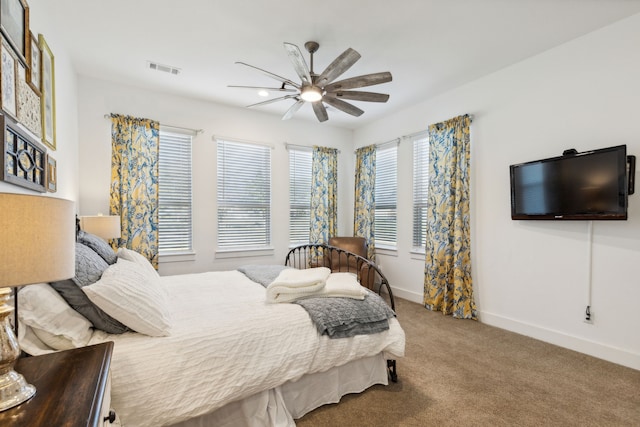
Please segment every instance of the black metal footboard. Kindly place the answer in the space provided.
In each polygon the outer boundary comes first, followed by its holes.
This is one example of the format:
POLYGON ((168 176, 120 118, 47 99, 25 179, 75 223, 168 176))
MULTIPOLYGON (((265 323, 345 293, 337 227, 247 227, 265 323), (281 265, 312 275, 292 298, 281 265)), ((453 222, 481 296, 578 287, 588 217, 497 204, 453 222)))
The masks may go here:
MULTIPOLYGON (((375 263, 354 253, 332 246, 320 244, 307 244, 292 248, 288 253, 285 260, 285 265, 300 269, 319 267, 328 267, 333 272, 350 272, 356 274, 361 285, 366 287, 380 295, 395 312, 395 303, 392 290, 387 279, 375 263)), ((397 382, 396 360, 387 360, 388 373, 392 382, 397 382)))

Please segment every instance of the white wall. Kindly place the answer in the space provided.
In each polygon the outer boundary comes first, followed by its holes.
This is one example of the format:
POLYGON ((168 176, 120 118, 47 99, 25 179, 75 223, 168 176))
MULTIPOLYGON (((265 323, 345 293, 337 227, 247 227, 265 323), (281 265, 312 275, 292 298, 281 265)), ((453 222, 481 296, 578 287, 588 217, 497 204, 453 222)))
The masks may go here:
MULTIPOLYGON (((59 43, 58 34, 58 28, 52 26, 38 0, 30 0, 30 27, 36 38, 39 33, 44 35, 48 45, 54 54, 55 62, 55 82, 56 134, 57 150, 48 149, 49 154, 57 161, 57 193, 41 193, 48 196, 78 201, 78 138, 76 74, 71 63, 64 46, 59 43)), ((0 192, 7 192, 33 194, 40 194, 20 187, 0 181, 0 192)))
MULTIPOLYGON (((472 114, 472 253, 474 292, 481 321, 635 368, 640 370, 640 320, 637 303, 640 299, 640 193, 629 197, 629 221, 593 222, 592 302, 593 324, 583 322, 588 297, 589 258, 588 222, 514 221, 510 220, 509 164, 561 155, 564 149, 575 148, 579 151, 626 144, 629 153, 640 157, 640 138, 637 124, 640 108, 640 14, 502 70, 356 131, 354 135, 355 148, 427 129, 428 125, 465 113, 472 114)), ((411 258, 411 144, 405 141, 399 147, 399 234, 397 256, 379 256, 379 261, 398 295, 421 303, 423 290, 423 260, 411 258)))
MULTIPOLYGON (((193 191, 195 260, 168 263, 161 260, 159 272, 165 275, 233 268, 246 263, 283 263, 288 249, 288 156, 284 143, 309 146, 316 145, 338 148, 340 152, 338 162, 339 167, 338 182, 347 182, 353 170, 352 131, 314 122, 294 121, 281 121, 276 117, 252 110, 234 108, 147 91, 81 76, 78 85, 80 152, 80 215, 108 213, 110 176, 111 148, 110 120, 103 118, 106 113, 117 113, 154 119, 163 124, 205 130, 193 140, 193 191), (217 259, 215 254, 216 240, 216 143, 211 139, 213 135, 265 143, 273 146, 272 216, 274 257, 217 259)), ((339 219, 338 229, 340 233, 347 229, 347 220, 349 216, 348 199, 353 187, 340 186, 338 191, 339 219)))
MULTIPOLYGON (((340 148, 339 233, 352 233, 353 179, 353 148, 392 139, 425 129, 428 125, 465 113, 472 113, 472 223, 474 291, 481 321, 631 367, 640 370, 640 322, 635 314, 640 296, 640 194, 629 197, 629 221, 617 222, 593 222, 592 301, 593 325, 582 322, 587 301, 589 267, 587 222, 557 222, 511 221, 508 165, 558 155, 568 147, 581 151, 626 143, 630 154, 640 155, 640 141, 636 127, 640 94, 640 14, 627 19, 437 97, 353 132, 310 122, 283 122, 258 112, 179 98, 83 77, 78 80, 79 178, 80 214, 93 214, 108 211, 110 141, 109 124, 103 114, 112 112, 156 119, 163 123, 206 130, 194 142, 195 261, 160 265, 162 275, 230 268, 244 262, 282 262, 287 246, 287 156, 282 142, 305 145, 316 144, 340 148), (269 143, 274 146, 274 242, 276 256, 257 259, 218 260, 215 256, 215 144, 210 140, 213 134, 269 143)), ((422 301, 423 261, 411 257, 411 145, 404 141, 399 148, 399 233, 397 255, 379 255, 379 261, 398 295, 418 302, 422 301)))

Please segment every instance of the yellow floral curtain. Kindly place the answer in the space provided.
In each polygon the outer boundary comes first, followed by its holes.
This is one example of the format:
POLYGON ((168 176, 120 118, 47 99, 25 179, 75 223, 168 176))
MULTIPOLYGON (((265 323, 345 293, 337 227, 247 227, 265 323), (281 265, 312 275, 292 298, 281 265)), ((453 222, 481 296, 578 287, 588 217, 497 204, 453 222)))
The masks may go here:
POLYGON ((355 188, 354 203, 354 236, 364 237, 368 245, 368 258, 375 261, 375 189, 376 167, 376 145, 371 145, 356 150, 355 188))
POLYGON ((470 166, 470 116, 464 115, 436 124, 429 126, 429 178, 427 224, 424 293, 424 304, 427 309, 441 311, 454 317, 477 319, 476 308, 473 295, 471 268, 469 186, 470 166))
POLYGON ((110 202, 110 214, 121 216, 121 238, 114 243, 118 247, 125 247, 136 251, 147 257, 156 270, 158 265, 158 169, 159 123, 148 119, 112 114, 112 156, 110 202))
POLYGON ((312 154, 312 177, 310 210, 311 210, 309 243, 313 244, 327 244, 330 236, 335 236, 337 232, 337 149, 314 146, 312 154))

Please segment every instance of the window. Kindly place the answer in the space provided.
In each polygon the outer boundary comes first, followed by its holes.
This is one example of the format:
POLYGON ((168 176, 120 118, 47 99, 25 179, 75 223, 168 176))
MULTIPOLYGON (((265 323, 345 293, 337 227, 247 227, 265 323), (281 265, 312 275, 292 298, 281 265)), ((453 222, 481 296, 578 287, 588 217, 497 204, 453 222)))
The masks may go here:
POLYGON ((218 140, 217 180, 218 228, 218 249, 225 250, 248 250, 269 248, 271 241, 271 148, 266 146, 222 140, 218 140))
POLYGON ((164 131, 161 125, 159 136, 159 153, 158 158, 159 188, 158 225, 159 245, 159 255, 192 252, 192 134, 164 131))
POLYGON ((309 244, 310 220, 310 205, 311 189, 312 167, 312 153, 311 149, 297 148, 289 148, 289 187, 290 191, 289 198, 290 203, 289 214, 289 241, 290 245, 309 244))
POLYGON ((397 244, 397 210, 396 206, 397 202, 397 143, 393 142, 378 147, 376 151, 376 169, 375 192, 375 242, 376 248, 383 248, 395 249, 397 244))
POLYGON ((425 253, 426 235, 426 223, 428 196, 429 173, 429 143, 427 134, 422 134, 413 138, 413 244, 413 251, 418 252, 425 253))

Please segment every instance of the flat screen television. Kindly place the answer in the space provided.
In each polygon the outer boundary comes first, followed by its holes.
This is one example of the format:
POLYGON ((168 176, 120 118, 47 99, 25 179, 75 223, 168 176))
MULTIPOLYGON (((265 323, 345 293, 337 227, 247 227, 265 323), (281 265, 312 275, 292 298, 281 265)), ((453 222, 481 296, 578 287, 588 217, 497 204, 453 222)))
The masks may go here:
POLYGON ((565 155, 510 166, 511 196, 511 216, 513 220, 528 219, 539 220, 627 220, 629 185, 627 171, 627 162, 626 145, 617 146, 578 153, 574 150, 567 150, 565 155))

